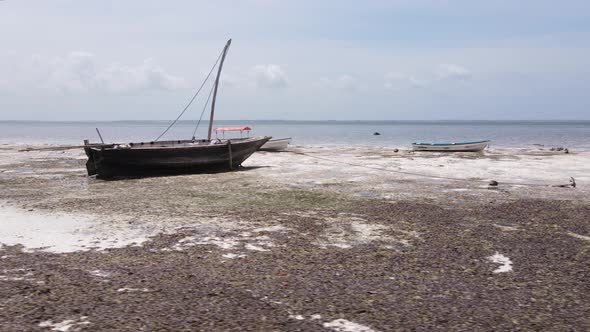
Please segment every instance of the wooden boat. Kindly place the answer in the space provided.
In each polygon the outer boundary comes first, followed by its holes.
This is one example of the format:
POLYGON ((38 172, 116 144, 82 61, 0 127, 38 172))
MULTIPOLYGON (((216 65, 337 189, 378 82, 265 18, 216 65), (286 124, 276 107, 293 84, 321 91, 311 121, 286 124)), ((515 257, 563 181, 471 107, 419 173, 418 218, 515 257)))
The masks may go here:
MULTIPOLYGON (((190 173, 205 171, 218 171, 231 170, 237 167, 272 137, 221 139, 211 139, 215 105, 221 70, 231 42, 230 38, 221 53, 216 79, 212 90, 213 96, 211 108, 208 135, 207 139, 176 140, 170 141, 158 141, 131 143, 121 143, 109 144, 101 143, 95 144, 84 141, 84 149, 88 157, 86 165, 89 176, 95 175, 99 178, 110 178, 120 176, 141 176, 153 174, 167 174, 190 173)), ((160 137, 172 127, 196 97, 200 89, 179 116, 160 137)), ((214 70, 214 65, 209 74, 214 70)))
POLYGON ((128 176, 156 174, 176 174, 209 171, 231 170, 238 167, 251 155, 270 139, 270 137, 257 138, 218 140, 186 140, 103 145, 84 148, 88 156, 87 169, 89 175, 96 175, 100 178, 109 178, 117 176, 128 176))
POLYGON ((290 144, 291 138, 283 138, 279 139, 271 139, 264 144, 260 149, 262 151, 268 151, 272 152, 283 151, 287 149, 289 144, 290 144))
POLYGON ((412 143, 412 149, 415 151, 421 151, 444 152, 476 152, 481 151, 489 145, 490 141, 488 139, 483 141, 466 142, 448 143, 412 143))
MULTIPOLYGON (((263 151, 267 151, 274 152, 283 151, 287 149, 289 144, 290 144, 291 138, 282 138, 278 139, 271 139, 264 144, 259 150, 263 151)), ((240 138, 244 138, 244 131, 247 138, 249 137, 249 133, 252 128, 247 126, 241 127, 223 127, 215 129, 216 137, 220 137, 219 136, 221 132, 222 137, 225 138, 226 132, 240 132, 240 138)))

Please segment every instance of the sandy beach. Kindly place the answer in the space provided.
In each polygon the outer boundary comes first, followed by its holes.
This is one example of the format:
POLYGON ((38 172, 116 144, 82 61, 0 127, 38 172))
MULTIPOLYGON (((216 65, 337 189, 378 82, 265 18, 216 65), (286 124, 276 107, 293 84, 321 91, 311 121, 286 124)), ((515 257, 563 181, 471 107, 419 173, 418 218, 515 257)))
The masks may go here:
POLYGON ((86 158, 82 150, 19 152, 23 145, 0 145, 0 329, 4 331, 138 331, 169 330, 346 331, 445 330, 589 330, 590 301, 590 152, 571 151, 567 154, 546 149, 491 149, 483 153, 461 153, 455 154, 395 152, 393 148, 318 146, 294 146, 290 152, 253 154, 238 172, 171 176, 108 181, 88 179, 84 166, 86 158), (572 176, 578 187, 556 187, 569 184, 572 176), (496 188, 488 185, 491 179, 500 183, 496 188))

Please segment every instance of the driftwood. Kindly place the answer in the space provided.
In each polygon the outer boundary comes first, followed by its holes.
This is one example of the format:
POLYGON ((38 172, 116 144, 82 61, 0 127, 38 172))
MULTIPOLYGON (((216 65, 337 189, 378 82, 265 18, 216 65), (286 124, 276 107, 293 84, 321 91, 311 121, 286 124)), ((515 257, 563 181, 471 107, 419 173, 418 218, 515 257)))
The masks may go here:
POLYGON ((569 184, 557 185, 552 186, 555 187, 560 187, 565 188, 569 187, 576 188, 576 183, 574 178, 572 177, 570 177, 570 182, 569 184))
MULTIPOLYGON (((576 188, 576 183, 574 178, 572 177, 571 176, 568 184, 554 185, 550 186, 552 187, 569 188, 576 188)), ((490 180, 488 184, 488 189, 497 189, 499 186, 499 182, 494 180, 490 180)), ((526 184, 524 183, 520 185, 532 185, 530 184, 526 184)))

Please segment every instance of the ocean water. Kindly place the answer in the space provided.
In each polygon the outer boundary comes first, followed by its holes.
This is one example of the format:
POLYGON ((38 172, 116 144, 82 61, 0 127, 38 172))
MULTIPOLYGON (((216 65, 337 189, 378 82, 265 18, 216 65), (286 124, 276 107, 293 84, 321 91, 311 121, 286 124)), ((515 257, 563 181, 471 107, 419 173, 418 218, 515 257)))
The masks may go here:
MULTIPOLYGON (((492 146, 508 148, 531 148, 540 145, 547 147, 564 147, 581 150, 590 151, 590 121, 422 121, 279 121, 233 120, 215 122, 215 127, 230 126, 249 126, 253 129, 249 135, 256 136, 268 135, 277 138, 291 137, 293 145, 334 146, 372 146, 406 148, 413 142, 450 142, 484 140, 492 140, 492 146), (379 137, 372 134, 379 131, 379 137)), ((163 121, 77 122, 50 122, 0 121, 0 144, 81 144, 86 137, 92 142, 100 142, 95 128, 99 128, 106 142, 132 142, 153 140, 168 127, 169 122, 163 121)), ((195 126, 195 121, 181 121, 168 132, 162 139, 191 139, 195 126)), ((208 123, 200 124, 196 137, 206 137, 208 123)))

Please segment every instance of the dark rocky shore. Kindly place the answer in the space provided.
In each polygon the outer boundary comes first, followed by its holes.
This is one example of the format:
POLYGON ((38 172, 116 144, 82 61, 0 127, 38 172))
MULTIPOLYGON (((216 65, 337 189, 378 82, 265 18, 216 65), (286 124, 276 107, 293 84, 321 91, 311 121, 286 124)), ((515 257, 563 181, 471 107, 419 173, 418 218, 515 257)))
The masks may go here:
MULTIPOLYGON (((33 169, 32 173, 5 172, 0 175, 0 199, 20 208, 45 211, 90 212, 108 221, 115 213, 127 215, 137 220, 178 220, 221 216, 244 227, 213 230, 216 241, 203 242, 199 228, 185 227, 155 236, 140 245, 66 253, 25 250, 19 245, 0 248, 0 331, 44 331, 68 327, 70 331, 275 331, 522 330, 585 331, 590 329, 590 203, 587 192, 556 188, 545 194, 472 188, 468 192, 444 193, 454 184, 439 183, 414 190, 414 198, 385 198, 382 194, 366 195, 367 189, 347 190, 349 184, 290 188, 260 180, 260 169, 232 173, 168 177, 109 182, 86 180, 81 168, 82 160, 66 155, 43 164, 16 163, 3 169, 12 170, 33 169), (512 271, 495 273, 499 265, 488 258, 498 252, 511 259, 512 271), (29 174, 62 174, 59 178, 33 176, 29 174), (242 243, 224 247, 220 244, 224 239, 242 243), (79 171, 63 175, 63 168, 76 167, 79 171), (241 240, 255 238, 266 246, 241 240), (251 226, 276 226, 253 230, 251 226), (192 243, 185 241, 194 237, 201 239, 192 243)), ((400 179, 390 192, 404 192, 417 185, 415 181, 400 179)))

